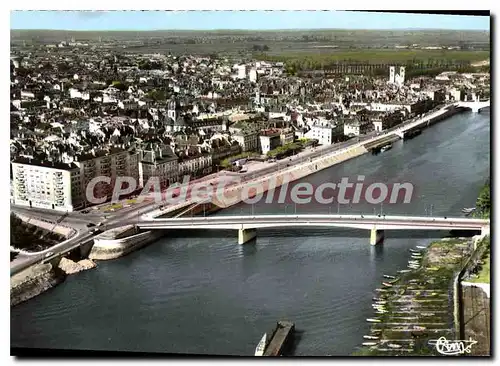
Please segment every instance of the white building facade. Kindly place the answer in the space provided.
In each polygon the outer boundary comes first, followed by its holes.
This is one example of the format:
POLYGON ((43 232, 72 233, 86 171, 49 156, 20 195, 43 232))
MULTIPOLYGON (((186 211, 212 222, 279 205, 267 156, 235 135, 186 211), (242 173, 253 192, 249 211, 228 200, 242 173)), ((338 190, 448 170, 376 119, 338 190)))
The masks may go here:
POLYGON ((13 198, 14 204, 23 206, 48 209, 64 212, 70 212, 82 206, 82 188, 80 182, 79 169, 73 164, 53 164, 49 162, 36 161, 32 159, 18 159, 12 162, 13 178, 13 198))

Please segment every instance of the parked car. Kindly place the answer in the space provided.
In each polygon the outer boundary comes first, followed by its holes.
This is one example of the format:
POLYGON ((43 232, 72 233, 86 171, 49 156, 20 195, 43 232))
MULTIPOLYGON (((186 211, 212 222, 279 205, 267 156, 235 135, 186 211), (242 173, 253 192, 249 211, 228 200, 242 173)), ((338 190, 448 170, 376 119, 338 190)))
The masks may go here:
POLYGON ((47 258, 53 255, 54 253, 50 251, 47 253, 46 253, 44 257, 47 258))
POLYGON ((91 227, 97 226, 93 223, 88 223, 86 226, 90 228, 91 227))

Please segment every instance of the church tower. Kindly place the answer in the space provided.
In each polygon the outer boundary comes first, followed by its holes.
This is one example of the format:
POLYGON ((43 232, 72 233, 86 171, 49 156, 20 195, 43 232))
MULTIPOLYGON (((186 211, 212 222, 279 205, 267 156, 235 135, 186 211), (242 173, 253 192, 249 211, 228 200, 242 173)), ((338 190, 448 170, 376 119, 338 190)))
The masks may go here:
POLYGON ((177 113, 177 107, 176 102, 175 100, 171 100, 168 102, 167 109, 167 113, 168 117, 176 121, 178 116, 177 113))

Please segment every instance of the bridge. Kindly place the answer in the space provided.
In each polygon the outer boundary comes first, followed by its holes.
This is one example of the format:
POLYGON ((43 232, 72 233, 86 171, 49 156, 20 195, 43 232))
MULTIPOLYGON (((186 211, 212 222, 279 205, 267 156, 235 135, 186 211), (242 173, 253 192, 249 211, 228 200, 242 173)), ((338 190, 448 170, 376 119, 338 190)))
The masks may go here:
POLYGON ((478 97, 473 101, 462 101, 455 104, 455 106, 460 107, 467 108, 471 109, 473 113, 479 113, 481 110, 485 108, 490 107, 490 100, 484 101, 480 101, 478 97))
POLYGON ((235 216, 217 216, 182 218, 150 219, 137 222, 139 228, 148 230, 161 229, 201 229, 205 230, 222 229, 231 229, 238 230, 238 244, 244 244, 256 237, 256 230, 260 228, 295 227, 329 227, 365 229, 371 231, 370 244, 375 245, 383 241, 384 230, 444 230, 479 231, 483 234, 489 231, 490 220, 468 218, 404 216, 346 215, 331 214, 325 215, 304 214, 300 215, 269 215, 235 216))

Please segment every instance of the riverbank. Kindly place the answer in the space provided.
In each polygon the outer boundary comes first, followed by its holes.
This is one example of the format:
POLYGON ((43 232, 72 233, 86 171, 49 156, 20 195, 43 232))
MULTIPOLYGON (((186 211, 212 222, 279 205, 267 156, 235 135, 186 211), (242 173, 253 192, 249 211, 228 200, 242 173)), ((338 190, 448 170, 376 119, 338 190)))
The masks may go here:
POLYGON ((66 276, 97 267, 91 260, 83 260, 76 262, 66 258, 62 258, 58 263, 43 263, 32 266, 22 271, 11 277, 10 282, 10 299, 11 307, 28 300, 52 288, 65 281, 66 276))
POLYGON ((118 258, 124 256, 153 242, 162 236, 164 232, 159 230, 153 231, 140 232, 135 225, 128 225, 126 226, 107 231, 94 238, 94 244, 89 255, 90 260, 109 260, 118 258))
POLYGON ((445 238, 430 244, 426 250, 418 248, 410 250, 408 269, 402 269, 396 274, 388 274, 382 280, 382 287, 376 290, 373 300, 374 317, 366 320, 373 324, 368 335, 363 336, 364 340, 358 351, 353 355, 374 356, 399 356, 440 355, 433 342, 442 336, 448 339, 458 339, 456 332, 458 320, 456 313, 456 296, 453 281, 473 251, 474 244, 471 238, 445 238))
POLYGON ((490 269, 490 261, 491 247, 490 237, 489 235, 477 240, 475 244, 475 252, 463 270, 459 279, 458 292, 459 290, 459 301, 458 306, 460 314, 460 326, 458 330, 461 339, 473 339, 478 343, 472 348, 470 356, 491 356, 491 324, 490 269))

